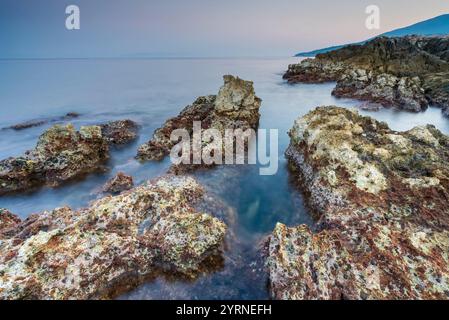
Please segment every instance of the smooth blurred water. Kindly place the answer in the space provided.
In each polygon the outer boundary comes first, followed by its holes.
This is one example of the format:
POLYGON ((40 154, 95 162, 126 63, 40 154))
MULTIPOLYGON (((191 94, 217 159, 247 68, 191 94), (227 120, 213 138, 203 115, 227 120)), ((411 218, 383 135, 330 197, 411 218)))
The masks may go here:
MULTIPOLYGON (((277 222, 293 225, 304 223, 312 225, 313 221, 308 214, 301 195, 292 185, 286 167, 284 152, 289 142, 287 133, 296 118, 321 105, 357 106, 359 102, 334 99, 330 94, 334 84, 311 85, 307 84, 289 85, 282 80, 282 74, 289 64, 300 60, 295 58, 281 59, 164 59, 0 61, 0 128, 23 121, 43 117, 58 117, 70 112, 80 113, 81 117, 72 121, 75 126, 100 123, 112 120, 128 118, 136 121, 142 126, 138 141, 128 146, 113 150, 109 163, 110 171, 103 174, 93 174, 81 181, 75 181, 58 189, 45 188, 26 194, 0 197, 0 205, 23 217, 33 213, 66 205, 76 208, 87 206, 89 202, 101 196, 99 191, 104 183, 119 170, 134 176, 136 184, 165 173, 170 161, 139 163, 134 159, 138 145, 148 140, 155 129, 201 95, 216 94, 222 83, 222 74, 233 74, 254 82, 256 93, 262 100, 260 128, 279 129, 279 172, 273 176, 259 176, 257 166, 227 166, 197 173, 196 177, 212 193, 220 197, 235 209, 237 221, 232 231, 236 235, 238 245, 225 255, 223 264, 219 269, 201 276, 195 281, 161 278, 149 282, 121 297, 125 299, 268 299, 265 275, 260 270, 257 251, 261 242, 273 229, 277 222), (243 269, 235 268, 237 259, 244 261, 243 269)), ((387 109, 376 112, 361 112, 387 122, 394 130, 407 130, 416 125, 431 123, 444 132, 449 133, 449 119, 444 118, 439 109, 432 108, 423 113, 415 114, 387 109)), ((20 131, 0 130, 0 159, 18 155, 34 147, 38 137, 49 125, 20 131)))

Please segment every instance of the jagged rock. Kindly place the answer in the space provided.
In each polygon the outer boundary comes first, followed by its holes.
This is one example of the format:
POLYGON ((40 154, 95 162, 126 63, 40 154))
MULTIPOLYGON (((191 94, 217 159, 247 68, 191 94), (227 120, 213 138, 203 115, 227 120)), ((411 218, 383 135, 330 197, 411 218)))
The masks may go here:
MULTIPOLYGON (((155 131, 154 135, 151 141, 143 145, 139 148, 137 157, 142 160, 161 160, 170 153, 171 148, 177 143, 170 141, 170 136, 173 130, 178 129, 185 129, 192 135, 194 121, 201 121, 203 130, 211 128, 218 129, 223 135, 225 129, 240 129, 245 130, 250 128, 257 129, 260 117, 259 110, 262 101, 255 94, 252 82, 243 80, 227 74, 224 78, 224 84, 217 95, 213 95, 200 97, 191 105, 186 107, 177 117, 167 120, 163 126, 155 131)), ((172 171, 177 172, 186 166, 181 166, 172 171)))
POLYGON ((386 124, 367 117, 360 116, 357 112, 335 107, 320 107, 297 120, 290 132, 291 142, 286 154, 293 172, 305 192, 308 203, 318 220, 315 232, 305 225, 290 228, 281 224, 277 225, 270 239, 268 264, 272 298, 284 299, 449 299, 449 185, 449 138, 430 125, 403 132, 392 131, 386 124))
POLYGON ((122 172, 118 172, 117 175, 108 181, 103 188, 103 192, 108 192, 113 194, 128 190, 132 188, 134 184, 133 179, 133 177, 127 175, 122 172))
POLYGON ((22 130, 26 129, 43 125, 48 123, 62 121, 67 121, 72 119, 77 118, 80 116, 78 113, 72 112, 70 112, 65 115, 61 117, 51 118, 44 118, 31 120, 20 123, 3 129, 11 129, 19 131, 22 130))
POLYGON ((102 134, 106 139, 109 143, 120 145, 129 143, 137 138, 138 124, 131 120, 119 120, 117 121, 113 121, 106 124, 101 125, 102 134))
POLYGON ((311 83, 319 83, 329 81, 338 81, 332 94, 338 97, 354 98, 382 104, 387 107, 394 106, 404 110, 415 111, 425 110, 431 103, 444 108, 448 108, 449 98, 449 36, 431 37, 409 36, 396 38, 379 37, 362 45, 352 45, 333 51, 319 55, 314 59, 307 59, 298 64, 290 65, 284 76, 290 83, 302 82, 311 83))
POLYGON ((183 177, 165 176, 114 197, 106 197, 95 202, 88 208, 74 211, 66 207, 32 216, 18 225, 9 239, 0 238, 0 299, 81 299, 114 297, 125 289, 130 289, 154 274, 162 271, 182 274, 193 278, 201 268, 201 264, 212 255, 219 254, 226 229, 225 224, 209 215, 198 211, 192 206, 201 201, 205 191, 193 178, 183 177))

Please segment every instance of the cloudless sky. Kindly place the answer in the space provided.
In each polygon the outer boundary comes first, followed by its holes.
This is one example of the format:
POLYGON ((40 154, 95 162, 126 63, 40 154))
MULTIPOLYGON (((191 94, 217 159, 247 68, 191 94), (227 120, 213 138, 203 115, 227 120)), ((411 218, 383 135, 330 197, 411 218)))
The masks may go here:
POLYGON ((0 58, 108 57, 140 56, 171 57, 273 56, 291 56, 296 52, 367 39, 372 36, 449 12, 449 0, 295 0, 4 0, 0 0, 0 58), (65 7, 71 4, 77 4, 81 11, 81 30, 69 31, 65 28, 65 7), (365 26, 365 8, 373 3, 381 8, 381 30, 367 30, 365 26))

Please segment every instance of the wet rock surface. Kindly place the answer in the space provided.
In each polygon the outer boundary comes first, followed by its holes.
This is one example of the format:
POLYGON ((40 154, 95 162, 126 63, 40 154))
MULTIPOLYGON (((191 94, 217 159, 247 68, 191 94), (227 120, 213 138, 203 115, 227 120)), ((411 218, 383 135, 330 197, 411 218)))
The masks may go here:
POLYGON ((127 175, 122 172, 118 172, 117 175, 108 181, 103 188, 103 192, 105 192, 115 194, 131 189, 134 186, 133 177, 127 175))
POLYGON ((289 227, 282 224, 277 225, 269 241, 269 256, 267 264, 269 270, 272 297, 278 299, 449 299, 449 210, 447 206, 449 198, 449 138, 432 126, 417 127, 405 132, 392 131, 386 124, 367 117, 360 116, 357 112, 337 107, 320 107, 295 121, 294 128, 290 131, 291 143, 286 153, 294 175, 305 194, 309 205, 317 219, 316 229, 312 230, 307 226, 289 227))
POLYGON ((22 222, 5 211, 0 211, 0 299, 80 299, 113 297, 157 274, 167 272, 172 275, 178 273, 190 278, 195 277, 198 272, 205 272, 214 266, 215 257, 220 255, 222 243, 226 232, 226 225, 218 219, 194 208, 203 201, 204 189, 192 178, 176 176, 165 176, 114 197, 107 197, 94 202, 89 208, 73 211, 67 207, 31 216, 22 222), (3 233, 6 225, 10 225, 7 237, 3 233))
POLYGON ((71 124, 62 126, 57 124, 45 131, 39 138, 35 148, 18 157, 13 157, 0 161, 0 195, 14 192, 25 191, 42 185, 57 186, 64 182, 92 172, 105 169, 105 164, 109 157, 109 145, 126 143, 135 138, 135 130, 138 126, 130 120, 116 121, 100 126, 82 126, 78 132, 71 124))
POLYGON ((332 94, 338 97, 353 98, 380 104, 387 107, 393 106, 406 110, 415 112, 424 110, 430 105, 441 106, 446 113, 449 106, 449 36, 432 37, 406 36, 408 37, 390 38, 380 37, 361 45, 352 45, 324 54, 320 54, 314 59, 307 59, 298 64, 290 65, 284 76, 290 83, 321 83, 335 80, 337 84, 332 94))
MULTIPOLYGON (((191 105, 186 107, 177 117, 167 120, 163 126, 155 131, 153 138, 147 143, 143 145, 139 148, 137 157, 142 160, 162 160, 165 156, 169 155, 171 149, 178 142, 169 140, 171 133, 176 129, 186 129, 192 138, 193 126, 193 121, 201 121, 202 129, 217 129, 224 136, 225 129, 257 129, 260 116, 259 109, 262 101, 255 95, 253 83, 227 74, 224 78, 224 84, 217 95, 213 95, 200 97, 191 105)), ((204 166, 203 161, 201 164, 189 166, 187 165, 179 165, 171 169, 175 173, 180 173, 191 168, 204 166)))

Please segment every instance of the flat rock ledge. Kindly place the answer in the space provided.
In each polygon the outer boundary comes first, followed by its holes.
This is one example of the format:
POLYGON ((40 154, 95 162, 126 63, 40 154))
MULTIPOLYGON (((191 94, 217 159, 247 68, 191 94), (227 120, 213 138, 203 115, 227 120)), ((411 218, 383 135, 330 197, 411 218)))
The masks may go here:
MULTIPOLYGON (((186 129, 192 138, 193 126, 193 121, 201 121, 202 129, 218 129, 223 137, 225 129, 240 129, 244 131, 247 129, 257 129, 260 117, 259 109, 261 104, 261 99, 256 96, 254 91, 253 82, 240 79, 231 75, 224 75, 224 84, 220 89, 218 95, 212 95, 199 97, 193 104, 188 106, 177 116, 166 121, 162 127, 156 130, 151 140, 139 147, 137 158, 141 160, 161 160, 169 154, 172 148, 177 142, 171 141, 170 136, 175 129, 186 129)), ((202 165, 179 165, 175 168, 172 168, 172 172, 177 173, 187 171, 193 167, 202 167, 206 166, 202 161, 202 165)))
POLYGON ((13 157, 0 161, 0 195, 10 193, 24 191, 43 185, 57 186, 64 182, 98 170, 104 170, 105 163, 109 157, 109 145, 128 143, 136 137, 137 124, 129 120, 121 120, 98 126, 83 126, 78 132, 71 124, 54 126, 45 131, 39 138, 35 148, 18 157, 13 157))
POLYGON ((424 110, 430 105, 435 105, 443 108, 444 114, 449 114, 449 36, 422 37, 418 36, 408 36, 395 38, 380 37, 361 45, 352 45, 323 54, 317 55, 315 59, 307 59, 298 64, 291 64, 283 77, 291 83, 309 83, 338 82, 332 94, 337 97, 357 99, 386 107, 393 107, 416 112, 424 110))
POLYGON ((268 264, 272 297, 278 299, 449 299, 449 163, 449 138, 432 126, 417 127, 405 132, 392 131, 386 124, 367 117, 360 116, 358 112, 336 107, 320 107, 296 120, 290 132, 291 142, 286 153, 293 173, 305 194, 308 204, 318 219, 317 226, 312 230, 307 226, 288 227, 279 223, 270 238, 268 264))
POLYGON ((126 290, 136 286, 155 273, 162 271, 172 274, 177 273, 193 278, 202 269, 203 262, 215 254, 220 254, 227 226, 216 218, 194 209, 193 205, 203 202, 204 190, 194 179, 187 177, 165 176, 114 197, 110 196, 94 202, 89 208, 73 211, 67 207, 31 216, 23 221, 5 210, 0 210, 0 299, 94 299, 114 297, 126 290))

